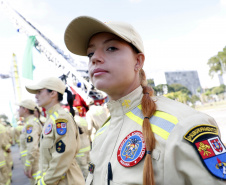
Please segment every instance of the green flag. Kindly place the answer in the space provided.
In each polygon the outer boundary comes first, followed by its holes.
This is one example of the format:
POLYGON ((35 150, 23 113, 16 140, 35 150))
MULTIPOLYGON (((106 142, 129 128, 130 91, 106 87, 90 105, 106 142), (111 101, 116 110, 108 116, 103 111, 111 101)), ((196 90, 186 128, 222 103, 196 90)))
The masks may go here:
POLYGON ((22 73, 23 77, 28 79, 33 80, 33 72, 34 68, 33 63, 33 59, 32 50, 36 40, 35 36, 29 36, 26 47, 24 55, 22 69, 22 73))

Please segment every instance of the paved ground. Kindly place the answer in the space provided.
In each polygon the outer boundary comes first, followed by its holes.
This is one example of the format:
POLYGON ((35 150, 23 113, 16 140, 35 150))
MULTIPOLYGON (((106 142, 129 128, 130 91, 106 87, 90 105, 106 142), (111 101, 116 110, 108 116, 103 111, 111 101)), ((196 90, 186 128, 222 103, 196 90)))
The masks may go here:
POLYGON ((24 174, 23 170, 23 166, 20 159, 20 154, 19 149, 17 145, 11 147, 13 161, 14 163, 14 168, 12 174, 12 185, 30 185, 29 180, 24 174))

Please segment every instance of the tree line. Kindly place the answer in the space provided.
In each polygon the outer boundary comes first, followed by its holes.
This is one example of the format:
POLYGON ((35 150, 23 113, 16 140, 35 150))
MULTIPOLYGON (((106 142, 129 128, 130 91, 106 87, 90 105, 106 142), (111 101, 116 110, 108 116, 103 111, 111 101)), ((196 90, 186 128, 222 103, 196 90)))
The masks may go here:
POLYGON ((172 85, 164 84, 160 84, 156 86, 154 86, 154 82, 153 79, 148 79, 148 85, 152 87, 154 89, 156 97, 157 96, 162 96, 162 95, 171 99, 184 103, 188 105, 194 106, 198 103, 197 102, 202 104, 205 103, 212 101, 215 101, 222 100, 225 98, 224 94, 226 87, 225 85, 222 85, 215 87, 204 89, 200 88, 196 89, 197 93, 198 94, 192 94, 190 90, 186 87, 180 84, 170 84, 172 85))

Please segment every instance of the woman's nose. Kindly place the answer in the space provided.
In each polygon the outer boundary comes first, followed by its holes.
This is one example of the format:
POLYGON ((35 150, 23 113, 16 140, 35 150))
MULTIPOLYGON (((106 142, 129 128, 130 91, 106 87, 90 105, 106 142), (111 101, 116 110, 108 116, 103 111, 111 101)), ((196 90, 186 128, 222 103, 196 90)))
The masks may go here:
POLYGON ((104 61, 104 55, 102 51, 100 50, 95 50, 95 51, 92 57, 91 56, 91 60, 92 64, 100 63, 104 61))

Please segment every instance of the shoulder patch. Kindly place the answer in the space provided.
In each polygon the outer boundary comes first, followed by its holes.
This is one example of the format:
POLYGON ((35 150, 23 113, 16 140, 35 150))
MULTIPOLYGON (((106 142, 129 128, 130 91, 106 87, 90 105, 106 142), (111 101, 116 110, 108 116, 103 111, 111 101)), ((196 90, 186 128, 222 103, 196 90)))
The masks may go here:
POLYGON ((58 153, 62 153, 66 150, 65 149, 66 146, 62 140, 61 140, 57 142, 56 145, 56 150, 58 153))
POLYGON ((68 120, 64 119, 57 119, 56 122, 56 128, 57 132, 59 135, 63 135, 66 134, 67 130, 67 124, 68 120))
POLYGON ((52 123, 49 123, 45 129, 44 132, 45 135, 48 135, 52 130, 52 123))
POLYGON ((28 136, 27 139, 27 143, 31 143, 33 141, 33 137, 32 136, 28 136))
POLYGON ((204 124, 206 125, 199 125, 195 127, 194 127, 190 130, 184 135, 184 139, 185 139, 190 142, 198 153, 201 160, 204 165, 211 174, 220 179, 225 180, 226 180, 226 149, 219 137, 218 134, 218 128, 215 126, 204 124))
POLYGON ((134 131, 127 135, 121 143, 118 149, 117 153, 117 157, 118 161, 122 166, 127 167, 131 167, 139 163, 144 156, 146 151, 146 147, 143 136, 142 132, 138 131, 134 131))
POLYGON ((32 125, 28 125, 26 128, 26 130, 27 134, 31 134, 33 129, 33 126, 32 125))

